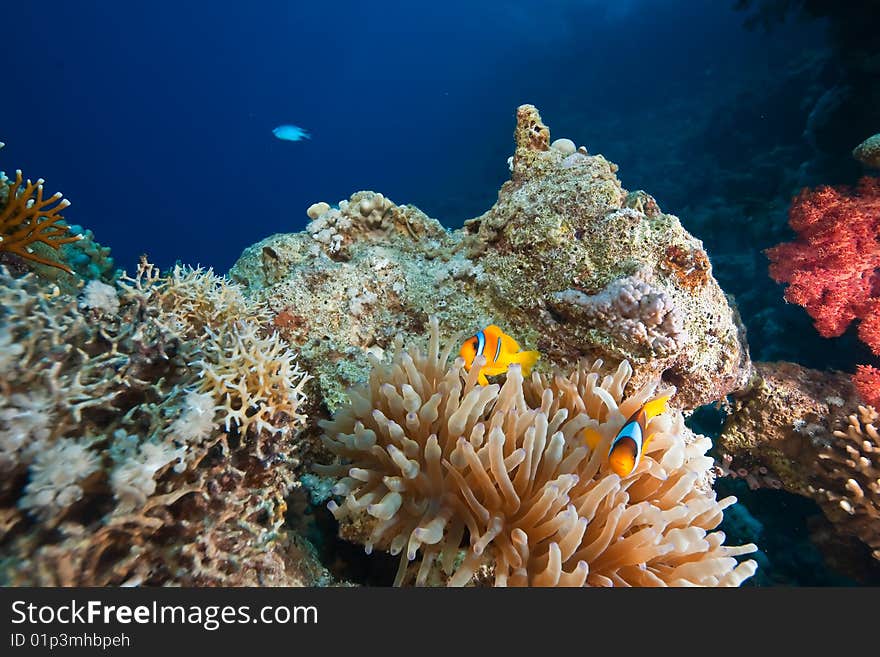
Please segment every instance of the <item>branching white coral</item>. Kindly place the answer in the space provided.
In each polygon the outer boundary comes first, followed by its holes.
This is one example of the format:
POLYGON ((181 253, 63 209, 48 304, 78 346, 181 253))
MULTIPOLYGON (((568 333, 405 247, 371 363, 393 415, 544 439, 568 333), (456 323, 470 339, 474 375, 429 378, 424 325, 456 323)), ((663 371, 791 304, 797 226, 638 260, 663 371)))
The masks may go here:
POLYGON ((160 308, 164 321, 172 325, 181 333, 193 338, 199 335, 206 326, 216 330, 227 330, 237 319, 248 318, 259 321, 264 318, 265 309, 248 303, 239 284, 225 277, 216 275, 211 268, 206 269, 176 264, 167 275, 162 275, 156 267, 144 259, 140 263, 135 278, 124 276, 119 285, 131 291, 136 291, 144 295, 150 303, 160 308))
POLYGON ((230 332, 220 335, 206 329, 207 339, 204 346, 204 357, 196 363, 201 381, 199 392, 212 394, 221 413, 220 420, 228 431, 235 426, 242 435, 252 429, 258 433, 263 431, 288 437, 305 423, 306 417, 301 411, 305 400, 304 386, 311 377, 297 366, 295 355, 277 332, 265 337, 260 336, 257 325, 248 321, 235 322, 230 332))

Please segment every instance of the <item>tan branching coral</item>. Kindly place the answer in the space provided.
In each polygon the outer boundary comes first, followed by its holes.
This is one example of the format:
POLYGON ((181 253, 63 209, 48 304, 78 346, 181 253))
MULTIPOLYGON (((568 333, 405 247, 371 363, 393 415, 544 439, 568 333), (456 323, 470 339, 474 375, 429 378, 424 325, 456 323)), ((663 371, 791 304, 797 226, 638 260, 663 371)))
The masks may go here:
POLYGON ((872 407, 859 406, 858 413, 849 416, 842 429, 835 430, 826 448, 820 451, 816 466, 818 483, 808 489, 822 506, 825 513, 840 531, 857 537, 870 547, 874 558, 880 560, 880 435, 878 429, 880 414, 872 407))
POLYGON ((196 362, 200 376, 199 392, 212 394, 218 402, 227 432, 235 426, 242 435, 251 430, 255 433, 265 432, 287 436, 307 419, 301 412, 305 400, 304 387, 310 376, 298 368, 295 355, 277 333, 264 337, 260 336, 258 326, 251 322, 243 321, 234 323, 231 330, 221 335, 205 329, 210 338, 204 345, 205 356, 196 362))
POLYGON ((490 568, 495 585, 584 586, 737 585, 754 573, 754 561, 737 562, 736 556, 754 551, 755 546, 724 547, 724 533, 714 531, 734 497, 718 501, 711 487, 711 459, 705 456, 710 440, 689 433, 679 412, 654 418, 649 429, 657 434, 635 472, 623 480, 609 470, 604 457, 615 434, 631 414, 654 394, 654 386, 644 387, 626 399, 622 392, 633 371, 625 362, 611 375, 601 376, 601 361, 575 370, 569 377, 535 375, 524 383, 518 366, 512 366, 503 385, 477 386, 475 366, 468 375, 460 358, 449 364, 450 346, 441 352, 438 323, 433 317, 428 351, 398 350, 389 366, 375 362, 368 385, 351 393, 351 403, 323 424, 325 445, 342 459, 337 464, 317 467, 318 473, 341 477, 333 492, 344 500, 330 505, 344 536, 364 543, 368 552, 375 548, 402 555, 396 584, 409 582, 408 563, 421 559, 413 581, 421 586, 444 578, 449 585, 466 585, 490 568), (586 447, 582 432, 590 426, 603 436, 595 452, 586 447))
POLYGON ((71 204, 59 192, 44 199, 43 184, 45 180, 39 179, 34 183, 30 179, 24 181, 20 170, 16 170, 15 182, 5 181, 5 204, 0 211, 0 250, 15 254, 27 260, 57 268, 72 274, 70 267, 59 261, 41 256, 33 251, 32 246, 38 242, 57 250, 61 245, 83 240, 83 235, 70 235, 68 226, 61 223, 63 216, 59 213, 71 204))
POLYGON ((227 278, 214 274, 213 270, 177 264, 166 274, 162 274, 157 267, 142 256, 134 277, 123 276, 120 284, 123 288, 143 295, 150 306, 160 309, 167 323, 175 325, 178 330, 187 337, 197 337, 207 326, 216 330, 227 330, 235 321, 247 319, 260 322, 267 318, 264 307, 249 304, 245 299, 240 286, 227 278))

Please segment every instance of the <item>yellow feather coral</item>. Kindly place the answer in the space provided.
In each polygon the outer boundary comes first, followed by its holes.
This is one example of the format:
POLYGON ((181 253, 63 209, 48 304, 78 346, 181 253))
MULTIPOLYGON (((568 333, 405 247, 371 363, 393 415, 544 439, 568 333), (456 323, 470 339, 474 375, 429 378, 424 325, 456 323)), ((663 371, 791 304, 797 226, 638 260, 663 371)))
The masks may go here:
POLYGON ((43 179, 38 179, 35 184, 28 180, 23 184, 22 172, 17 170, 15 182, 6 182, 6 204, 0 212, 0 251, 6 251, 35 262, 61 269, 72 274, 71 268, 60 262, 35 254, 32 250, 32 245, 38 242, 57 250, 59 246, 81 240, 83 235, 67 236, 69 228, 58 223, 64 218, 58 213, 70 205, 58 192, 47 199, 43 198, 43 179))
POLYGON ((755 561, 737 563, 736 556, 754 551, 756 546, 724 547, 722 532, 712 532, 735 497, 718 501, 711 487, 712 460, 704 456, 711 442, 686 430, 680 412, 653 418, 649 429, 656 434, 638 468, 623 480, 608 469, 606 456, 611 440, 630 414, 653 395, 653 385, 623 399, 623 390, 633 371, 626 362, 611 376, 600 376, 601 362, 549 380, 535 374, 524 384, 519 367, 511 367, 504 385, 478 386, 475 367, 467 374, 459 357, 449 366, 449 346, 441 354, 437 321, 432 318, 428 352, 399 350, 390 365, 375 363, 367 386, 352 392, 351 403, 322 425, 325 445, 342 460, 338 464, 315 467, 319 473, 341 477, 333 491, 345 501, 329 505, 347 536, 361 539, 369 553, 374 547, 403 554, 395 584, 408 582, 407 565, 422 553, 415 584, 433 583, 440 574, 451 585, 464 585, 493 570, 495 585, 584 586, 738 585, 755 572, 755 561), (583 441, 583 429, 595 428, 603 438, 593 452, 583 441))

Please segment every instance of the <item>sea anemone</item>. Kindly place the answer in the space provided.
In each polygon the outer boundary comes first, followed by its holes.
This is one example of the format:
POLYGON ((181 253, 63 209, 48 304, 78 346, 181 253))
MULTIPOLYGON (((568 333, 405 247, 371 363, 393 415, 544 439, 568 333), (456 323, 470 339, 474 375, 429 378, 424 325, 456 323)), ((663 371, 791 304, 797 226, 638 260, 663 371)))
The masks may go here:
POLYGON ((579 586, 738 585, 756 571, 755 561, 738 562, 737 556, 755 551, 755 545, 724 546, 724 533, 715 530, 734 497, 718 501, 711 487, 713 461, 704 455, 712 442, 688 431, 679 412, 668 412, 651 420, 648 429, 654 437, 635 471, 623 479, 609 470, 606 457, 612 439, 631 414, 654 395, 654 384, 623 396, 633 370, 625 361, 612 375, 601 375, 602 361, 581 365, 569 377, 532 375, 525 383, 518 365, 511 366, 503 385, 478 386, 475 366, 468 375, 461 357, 449 364, 453 343, 441 351, 437 319, 432 317, 428 351, 398 349, 389 365, 374 359, 368 384, 352 392, 350 402, 322 425, 324 445, 340 459, 335 464, 315 467, 319 474, 340 477, 333 492, 343 500, 329 504, 344 537, 362 542, 369 553, 376 548, 402 555, 395 585, 413 581, 408 564, 421 559, 413 580, 418 586, 444 580, 451 586, 490 581, 496 585, 579 586), (594 451, 585 444, 583 431, 591 427, 603 436, 594 451))

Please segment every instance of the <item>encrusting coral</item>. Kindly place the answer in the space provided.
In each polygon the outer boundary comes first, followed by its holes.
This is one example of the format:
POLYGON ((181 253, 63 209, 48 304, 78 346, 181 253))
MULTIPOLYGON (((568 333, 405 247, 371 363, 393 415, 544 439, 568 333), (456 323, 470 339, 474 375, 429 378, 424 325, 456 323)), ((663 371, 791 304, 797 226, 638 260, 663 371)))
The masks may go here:
POLYGON ((567 312, 581 322, 609 333, 618 335, 622 344, 626 344, 635 353, 642 350, 659 355, 678 352, 686 344, 688 337, 683 327, 684 321, 671 298, 662 290, 651 286, 652 275, 649 270, 640 269, 630 276, 615 280, 597 294, 587 295, 577 290, 567 290, 556 294, 554 299, 567 307, 567 312))
POLYGON ((300 466, 295 438, 305 423, 303 386, 309 379, 282 338, 257 329, 263 310, 246 302, 236 284, 207 271, 179 266, 164 275, 144 259, 133 277, 124 276, 114 285, 92 280, 78 297, 51 291, 32 273, 16 279, 0 267, 0 582, 7 584, 70 585, 169 584, 198 585, 313 584, 330 580, 309 546, 284 526, 287 496, 294 487, 300 466))
POLYGON ((351 401, 323 424, 325 445, 340 458, 336 464, 315 467, 319 474, 340 477, 333 491, 342 501, 329 506, 341 524, 341 536, 363 543, 368 552, 377 549, 402 554, 396 583, 466 585, 473 582, 500 585, 621 586, 738 585, 754 573, 756 565, 751 559, 738 564, 737 556, 754 551, 756 546, 724 547, 724 533, 715 530, 734 497, 718 501, 712 488, 712 460, 704 455, 711 442, 686 430, 680 412, 673 411, 654 418, 649 426, 654 437, 635 471, 624 479, 610 471, 606 458, 612 439, 628 417, 655 394, 656 382, 627 395, 623 394, 633 370, 623 361, 614 373, 602 376, 602 361, 580 366, 569 377, 534 375, 524 382, 518 365, 512 365, 503 384, 477 385, 478 366, 467 373, 461 358, 448 362, 454 342, 441 351, 438 321, 432 316, 428 351, 398 349, 389 365, 374 360, 368 384, 351 392, 351 401), (583 435, 586 428, 596 429, 603 437, 595 450, 588 449, 583 435), (406 566, 417 560, 415 574, 406 566))

